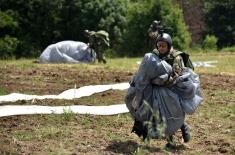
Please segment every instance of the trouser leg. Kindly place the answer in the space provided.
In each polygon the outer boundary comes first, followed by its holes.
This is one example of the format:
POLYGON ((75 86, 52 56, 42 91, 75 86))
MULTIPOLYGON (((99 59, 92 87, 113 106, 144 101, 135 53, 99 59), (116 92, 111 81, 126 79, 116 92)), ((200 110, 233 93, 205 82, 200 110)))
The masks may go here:
POLYGON ((106 62, 104 54, 102 51, 98 50, 97 53, 97 58, 99 63, 104 63, 105 65, 106 62))
POLYGON ((187 141, 188 143, 191 137, 190 134, 190 130, 188 125, 184 122, 182 126, 181 125, 182 136, 184 140, 185 144, 187 141))
POLYGON ((103 62, 102 61, 102 59, 100 51, 98 51, 97 54, 97 58, 99 63, 103 62))

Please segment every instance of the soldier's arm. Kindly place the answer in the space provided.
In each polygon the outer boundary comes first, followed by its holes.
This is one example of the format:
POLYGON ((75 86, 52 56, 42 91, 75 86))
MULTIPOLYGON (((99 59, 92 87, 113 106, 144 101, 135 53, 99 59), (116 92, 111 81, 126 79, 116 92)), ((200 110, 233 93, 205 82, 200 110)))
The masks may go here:
POLYGON ((185 67, 182 56, 181 55, 177 55, 179 56, 175 57, 172 68, 174 73, 173 72, 174 76, 177 76, 175 78, 181 75, 182 75, 183 68, 185 67))
POLYGON ((96 40, 95 35, 89 35, 89 46, 92 48, 94 48, 95 40, 96 40))
POLYGON ((154 31, 156 32, 149 32, 149 37, 153 38, 157 38, 158 35, 158 31, 154 31))
POLYGON ((178 76, 182 75, 183 70, 184 66, 184 64, 182 56, 178 55, 179 56, 175 57, 172 68, 173 73, 170 75, 168 79, 165 83, 165 85, 170 85, 174 84, 175 80, 178 76))
POLYGON ((158 32, 157 29, 156 29, 151 25, 149 29, 148 30, 148 34, 150 38, 156 38, 158 36, 158 32))

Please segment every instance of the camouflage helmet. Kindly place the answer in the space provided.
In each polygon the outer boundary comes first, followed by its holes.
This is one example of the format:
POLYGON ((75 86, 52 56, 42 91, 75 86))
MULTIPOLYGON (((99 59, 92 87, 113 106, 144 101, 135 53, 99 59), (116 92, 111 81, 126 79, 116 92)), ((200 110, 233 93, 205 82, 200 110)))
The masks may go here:
POLYGON ((85 29, 87 30, 84 30, 84 33, 89 33, 89 30, 85 29))
POLYGON ((109 36, 108 32, 107 32, 103 30, 100 30, 96 32, 95 35, 95 36, 100 38, 104 41, 107 46, 109 46, 109 40, 110 42, 109 37, 109 36))
POLYGON ((84 30, 84 34, 87 36, 90 36, 95 34, 95 31, 84 30))
POLYGON ((166 42, 168 44, 168 48, 170 49, 172 45, 172 39, 170 35, 166 33, 163 33, 157 37, 156 42, 156 46, 158 42, 161 41, 166 42))
POLYGON ((157 20, 154 20, 152 23, 153 26, 155 27, 159 25, 160 25, 161 22, 157 20))

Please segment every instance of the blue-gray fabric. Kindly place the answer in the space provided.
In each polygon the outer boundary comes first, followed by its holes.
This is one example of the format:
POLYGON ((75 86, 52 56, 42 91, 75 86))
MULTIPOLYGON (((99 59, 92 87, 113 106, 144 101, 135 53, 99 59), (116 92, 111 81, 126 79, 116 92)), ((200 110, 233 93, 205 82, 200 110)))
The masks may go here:
POLYGON ((89 48, 88 45, 82 42, 75 41, 71 41, 67 40, 69 41, 62 41, 48 46, 42 53, 39 58, 40 63, 91 63, 95 62, 96 58, 96 54, 93 49, 89 48))
POLYGON ((132 80, 133 86, 128 89, 127 95, 125 99, 126 104, 132 116, 137 120, 143 122, 148 122, 152 116, 157 114, 159 117, 154 119, 156 126, 160 122, 166 122, 165 135, 169 136, 173 134, 182 126, 185 118, 185 114, 193 114, 197 108, 201 103, 203 99, 201 93, 199 76, 190 69, 188 68, 184 68, 183 75, 178 77, 172 85, 164 85, 164 83, 168 78, 172 71, 172 67, 168 63, 161 59, 156 55, 152 53, 147 53, 144 57, 141 63, 138 71, 132 80))

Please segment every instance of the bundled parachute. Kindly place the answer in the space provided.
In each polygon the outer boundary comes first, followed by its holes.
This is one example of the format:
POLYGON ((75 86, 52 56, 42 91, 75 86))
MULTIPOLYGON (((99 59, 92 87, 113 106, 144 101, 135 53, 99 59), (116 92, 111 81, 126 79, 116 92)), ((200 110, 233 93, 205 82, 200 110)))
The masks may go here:
POLYGON ((96 55, 95 51, 91 48, 85 43, 77 41, 62 41, 48 46, 42 53, 39 58, 40 63, 94 63, 96 59, 96 55))

